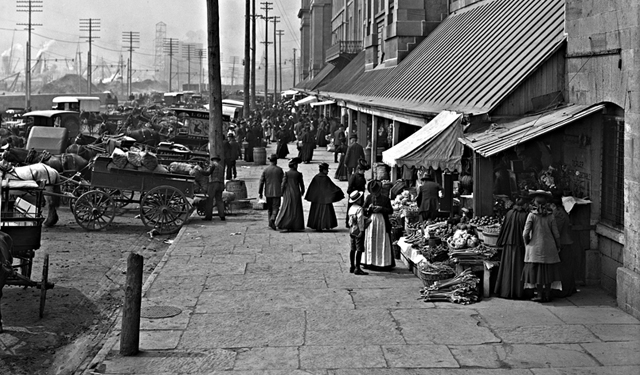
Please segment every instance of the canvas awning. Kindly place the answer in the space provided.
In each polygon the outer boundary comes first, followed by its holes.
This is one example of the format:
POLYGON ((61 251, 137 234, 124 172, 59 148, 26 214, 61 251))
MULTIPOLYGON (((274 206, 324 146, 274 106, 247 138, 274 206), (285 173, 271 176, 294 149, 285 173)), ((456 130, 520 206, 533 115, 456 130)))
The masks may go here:
POLYGON ((463 148, 458 139, 463 134, 460 122, 463 115, 450 111, 442 111, 437 116, 415 133, 403 141, 386 151, 382 153, 384 163, 392 167, 397 166, 414 166, 418 168, 429 168, 447 170, 461 170, 461 160, 463 148))
POLYGON ((313 96, 308 96, 304 98, 295 102, 295 105, 298 106, 304 105, 316 102, 318 101, 317 97, 313 96))
POLYGON ((329 101, 325 101, 312 103, 309 105, 312 107, 320 106, 331 105, 335 104, 335 101, 327 100, 329 101))
POLYGON ((477 131, 466 134, 459 141, 484 157, 489 157, 517 145, 528 141, 604 109, 605 104, 595 104, 593 105, 572 105, 532 116, 523 117, 517 120, 504 123, 495 123, 477 131))
POLYGON ((284 97, 294 96, 298 94, 299 92, 295 90, 286 90, 284 91, 280 94, 284 97))

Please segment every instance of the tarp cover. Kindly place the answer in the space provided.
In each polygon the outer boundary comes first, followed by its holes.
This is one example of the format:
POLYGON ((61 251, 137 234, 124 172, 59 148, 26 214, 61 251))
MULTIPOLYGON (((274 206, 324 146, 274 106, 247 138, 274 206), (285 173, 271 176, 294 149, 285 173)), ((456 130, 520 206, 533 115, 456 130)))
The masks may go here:
POLYGON ((451 171, 455 170, 460 171, 463 146, 457 139, 463 134, 460 124, 463 115, 449 111, 443 111, 414 134, 383 153, 383 162, 390 166, 413 166, 420 168, 447 169, 451 171))
POLYGON ((318 101, 317 97, 313 96, 308 96, 304 98, 295 102, 296 107, 297 106, 313 103, 318 101))
POLYGON ((335 102, 330 100, 326 101, 311 103, 310 106, 313 107, 320 106, 331 105, 335 104, 335 102))

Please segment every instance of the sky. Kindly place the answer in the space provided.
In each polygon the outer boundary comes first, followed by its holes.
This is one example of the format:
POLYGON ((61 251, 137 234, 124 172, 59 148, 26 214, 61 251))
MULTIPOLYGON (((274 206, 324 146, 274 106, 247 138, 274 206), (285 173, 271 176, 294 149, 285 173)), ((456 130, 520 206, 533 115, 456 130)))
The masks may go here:
MULTIPOLYGON (((100 20, 100 31, 96 33, 99 38, 93 44, 92 53, 94 66, 98 64, 117 65, 121 53, 126 61, 128 54, 123 48, 123 32, 136 31, 140 33, 140 46, 133 54, 133 68, 137 71, 134 77, 144 78, 154 72, 142 72, 154 69, 154 42, 156 35, 156 24, 163 21, 166 25, 166 37, 189 43, 201 43, 206 47, 207 29, 206 0, 42 0, 42 13, 33 13, 32 22, 43 24, 35 27, 32 33, 32 58, 36 57, 39 51, 44 51, 44 57, 59 70, 73 70, 74 62, 50 59, 76 59, 79 51, 85 65, 89 44, 79 36, 88 34, 80 31, 80 19, 94 18, 100 20)), ((241 63, 244 53, 244 26, 245 0, 219 0, 220 22, 221 33, 220 38, 223 62, 231 62, 233 56, 237 56, 236 70, 242 71, 241 63)), ((18 23, 27 23, 28 14, 17 11, 18 0, 0 0, 0 54, 9 55, 13 41, 13 71, 24 70, 24 49, 27 39, 27 32, 18 23)), ((277 29, 284 30, 282 45, 283 76, 292 66, 293 48, 300 49, 299 21, 297 14, 300 7, 300 0, 272 0, 270 16, 274 15, 282 17, 277 29)), ((259 43, 264 40, 265 24, 263 20, 257 20, 257 58, 260 62, 265 46, 259 43)), ((230 69, 230 63, 223 65, 223 80, 230 69)), ((269 24, 269 41, 273 40, 273 23, 269 24)), ((6 75, 6 66, 0 66, 0 79, 6 75)), ((269 45, 270 66, 273 58, 273 45, 269 45)), ((263 0, 255 0, 257 8, 261 8, 263 0)), ((191 70, 197 70, 197 63, 193 62, 191 70)), ((93 71, 94 78, 102 72, 93 71)), ((264 11, 259 9, 257 13, 264 16, 264 11)), ((180 68, 173 65, 174 72, 180 68)), ((107 73, 114 68, 108 66, 107 73)))

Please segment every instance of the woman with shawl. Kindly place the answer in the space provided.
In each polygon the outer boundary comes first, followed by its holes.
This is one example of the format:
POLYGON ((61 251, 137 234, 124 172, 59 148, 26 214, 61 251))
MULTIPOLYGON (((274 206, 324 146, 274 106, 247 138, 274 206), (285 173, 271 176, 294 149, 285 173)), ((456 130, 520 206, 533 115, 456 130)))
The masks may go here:
POLYGON ((298 165, 301 161, 299 158, 294 158, 289 163, 289 169, 285 174, 282 182, 281 189, 283 193, 282 200, 282 204, 276 220, 276 227, 287 232, 294 231, 304 231, 304 219, 302 201, 302 195, 305 191, 303 176, 297 169, 298 165))
POLYGON ((525 297, 524 285, 521 279, 524 266, 525 245, 522 236, 527 218, 528 214, 528 197, 519 197, 511 209, 507 213, 499 234, 496 245, 503 248, 497 279, 494 291, 499 297, 509 299, 521 299, 525 297))
POLYGON ((312 180, 306 193, 305 200, 311 202, 307 226, 318 231, 330 230, 338 226, 337 219, 333 205, 334 203, 344 199, 344 194, 340 188, 334 184, 329 176, 328 178, 329 166, 326 162, 319 165, 319 172, 312 180))
POLYGON ((288 147, 289 137, 289 131, 283 127, 278 130, 277 135, 277 143, 276 154, 278 157, 283 159, 286 158, 289 153, 288 147))
POLYGON ((308 164, 312 160, 313 156, 313 151, 316 146, 315 143, 315 138, 309 127, 310 126, 305 126, 300 138, 301 145, 298 157, 302 160, 303 163, 308 164))
POLYGON ((362 264, 366 266, 385 267, 391 267, 395 266, 395 260, 392 253, 391 240, 390 234, 391 226, 389 216, 393 211, 389 198, 381 194, 382 188, 382 183, 377 180, 372 180, 368 185, 369 194, 364 203, 364 208, 371 221, 370 225, 365 229, 365 250, 362 256, 362 264))

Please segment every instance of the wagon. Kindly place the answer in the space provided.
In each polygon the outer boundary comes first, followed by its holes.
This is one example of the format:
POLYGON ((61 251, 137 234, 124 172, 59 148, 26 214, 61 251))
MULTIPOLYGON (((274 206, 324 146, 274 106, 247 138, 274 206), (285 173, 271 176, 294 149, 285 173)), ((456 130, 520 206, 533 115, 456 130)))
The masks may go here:
POLYGON ((1 223, 0 230, 10 236, 14 242, 11 251, 14 262, 4 285, 40 288, 40 300, 39 317, 43 317, 45 305, 47 290, 53 288, 54 284, 48 281, 49 258, 48 253, 44 255, 41 281, 36 281, 31 279, 34 254, 41 247, 41 231, 44 218, 42 214, 42 208, 44 185, 33 181, 10 181, 3 183, 1 194, 2 209, 0 215, 1 223), (35 199, 35 204, 31 204, 24 200, 25 195, 29 195, 35 199))
POLYGON ((146 227, 160 234, 169 234, 177 232, 187 220, 193 211, 193 207, 189 199, 194 197, 195 180, 192 176, 167 173, 158 173, 116 168, 109 157, 98 156, 94 161, 91 173, 91 180, 87 191, 77 197, 71 206, 76 222, 86 230, 93 231, 105 229, 114 219, 117 207, 129 203, 138 202, 140 207, 140 218, 146 227), (139 200, 134 200, 135 194, 122 194, 122 192, 130 192, 139 193, 139 200))

